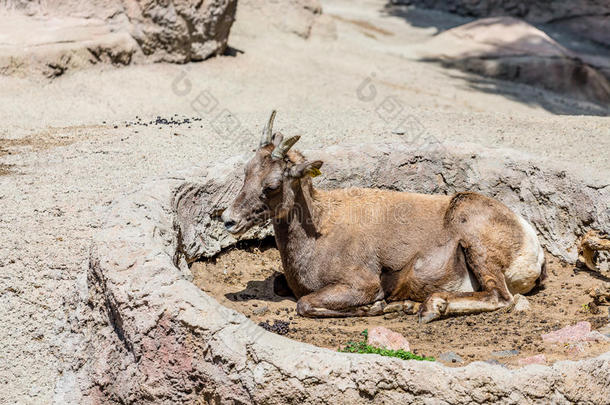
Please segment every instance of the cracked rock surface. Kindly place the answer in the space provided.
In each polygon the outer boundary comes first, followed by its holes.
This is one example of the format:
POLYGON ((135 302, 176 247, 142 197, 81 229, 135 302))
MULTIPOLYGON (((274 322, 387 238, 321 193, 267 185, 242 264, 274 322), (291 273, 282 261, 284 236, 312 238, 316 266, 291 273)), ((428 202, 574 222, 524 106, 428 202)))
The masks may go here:
POLYGON ((69 0, 37 2, 33 1, 10 0, 0 5, 0 74, 22 76, 38 73, 50 78, 62 75, 66 70, 83 68, 98 63, 106 63, 116 65, 128 65, 133 61, 185 63, 191 61, 199 61, 224 52, 227 46, 230 29, 234 20, 238 0, 214 0, 210 1, 172 0, 165 2, 133 0, 105 0, 101 1, 69 0))

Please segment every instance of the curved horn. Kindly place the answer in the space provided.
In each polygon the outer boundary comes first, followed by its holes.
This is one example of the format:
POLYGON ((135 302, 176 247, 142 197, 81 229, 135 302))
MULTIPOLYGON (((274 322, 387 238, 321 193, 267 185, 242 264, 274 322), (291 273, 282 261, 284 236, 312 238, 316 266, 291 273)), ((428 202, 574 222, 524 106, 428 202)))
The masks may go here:
POLYGON ((271 154, 272 159, 276 160, 281 159, 285 156, 286 152, 300 139, 300 136, 294 136, 282 141, 279 145, 275 147, 271 154))
POLYGON ((261 139, 259 145, 259 147, 263 147, 270 144, 271 143, 272 133, 273 124, 275 117, 276 114, 276 110, 273 110, 268 121, 263 130, 261 139))

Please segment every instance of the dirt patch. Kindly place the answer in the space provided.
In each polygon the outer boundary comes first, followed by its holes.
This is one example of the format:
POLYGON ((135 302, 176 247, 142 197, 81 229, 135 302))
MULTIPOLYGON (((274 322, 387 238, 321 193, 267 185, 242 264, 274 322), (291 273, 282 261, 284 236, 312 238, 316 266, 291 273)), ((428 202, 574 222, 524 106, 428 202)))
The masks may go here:
POLYGON ((540 335, 583 320, 591 322, 593 328, 598 328, 608 323, 608 307, 599 307, 597 314, 591 314, 589 290, 601 283, 586 272, 574 272, 573 268, 549 257, 549 275, 545 287, 528 295, 532 309, 526 313, 509 313, 501 311, 445 319, 424 325, 418 324, 416 315, 402 315, 392 319, 388 315, 364 318, 309 319, 298 316, 295 311, 296 303, 294 299, 284 298, 273 294, 273 280, 282 267, 279 253, 272 242, 266 241, 253 245, 247 245, 227 250, 211 260, 193 263, 192 269, 196 286, 215 297, 221 304, 243 313, 256 323, 263 323, 268 326, 280 322, 282 334, 294 339, 327 348, 337 350, 351 340, 359 340, 361 332, 365 329, 382 325, 406 335, 412 349, 417 354, 437 357, 442 353, 453 351, 464 359, 464 363, 480 360, 485 361, 494 360, 507 365, 517 365, 520 358, 544 353, 549 362, 565 359, 573 360, 595 356, 610 350, 610 343, 590 343, 579 345, 560 345, 543 343, 540 335), (501 353, 492 353, 517 349, 519 354, 501 353))
POLYGON ((43 131, 32 134, 21 138, 13 139, 0 138, 0 156, 13 153, 16 148, 23 147, 28 147, 35 151, 45 150, 53 147, 70 145, 78 140, 83 138, 88 130, 103 128, 103 126, 97 125, 89 126, 77 126, 49 128, 43 131))
POLYGON ((12 173, 12 169, 13 165, 9 165, 3 164, 0 163, 0 176, 4 176, 9 174, 12 173))
MULTIPOLYGON (((56 147, 66 146, 78 141, 91 137, 91 131, 105 127, 98 125, 81 125, 83 126, 59 127, 52 127, 40 132, 35 133, 19 138, 12 139, 0 138, 0 158, 6 155, 17 154, 26 151, 40 151, 56 147)), ((15 173, 15 165, 11 164, 0 163, 0 176, 3 176, 15 173)))

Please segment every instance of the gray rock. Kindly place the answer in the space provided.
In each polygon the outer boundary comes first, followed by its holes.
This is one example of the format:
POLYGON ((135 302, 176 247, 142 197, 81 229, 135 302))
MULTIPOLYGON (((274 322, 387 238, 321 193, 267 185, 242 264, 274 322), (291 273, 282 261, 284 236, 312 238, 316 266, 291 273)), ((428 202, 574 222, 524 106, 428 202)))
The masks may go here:
POLYGON ((260 315, 258 316, 265 314, 269 310, 268 306, 265 305, 257 308, 252 311, 254 315, 260 315))
MULTIPOLYGON (((491 77, 520 82, 606 105, 610 102, 610 83, 601 71, 583 61, 578 55, 562 46, 542 31, 523 21, 510 17, 496 17, 478 20, 443 32, 421 46, 420 57, 427 60, 440 62, 444 65, 491 77)), ((610 66, 610 59, 601 64, 603 68, 610 66)))
POLYGON ((528 311, 532 308, 529 302, 526 297, 520 294, 515 294, 513 304, 509 311, 517 312, 521 312, 528 311))
MULTIPOLYGON (((374 403, 417 402, 425 391, 428 403, 469 403, 491 398, 497 403, 534 403, 543 397, 551 402, 574 401, 600 403, 610 396, 610 352, 592 359, 512 370, 478 361, 454 370, 436 362, 417 362, 377 356, 341 353, 305 344, 265 331, 242 314, 224 307, 188 280, 179 263, 215 254, 236 241, 224 232, 217 218, 218 209, 226 206, 238 190, 244 158, 236 158, 214 166, 147 183, 135 191, 122 196, 110 206, 91 247, 87 294, 98 333, 90 339, 86 366, 91 382, 80 387, 83 396, 99 403, 178 403, 203 401, 253 403, 357 403, 366 395, 374 403)), ((609 189, 589 186, 587 179, 580 179, 514 151, 484 149, 464 144, 445 144, 445 149, 423 151, 408 145, 335 146, 322 151, 306 152, 306 157, 325 160, 325 175, 316 179, 318 187, 369 186, 435 193, 475 190, 500 199, 534 224, 547 250, 571 262, 576 259, 573 247, 577 236, 590 226, 607 232, 610 222, 603 203, 608 200, 609 189)), ((253 235, 265 235, 265 229, 253 229, 253 235)))
POLYGON ((492 356, 499 358, 512 357, 517 355, 520 353, 519 350, 505 350, 501 351, 494 351, 490 354, 492 354, 492 356))
POLYGON ((462 357, 452 351, 448 352, 447 352, 440 354, 436 359, 445 363, 462 363, 463 361, 462 357))
POLYGON ((6 41, 0 52, 0 72, 4 74, 20 75, 39 71, 49 77, 61 75, 67 70, 81 68, 99 63, 106 63, 126 65, 134 61, 147 62, 169 62, 182 63, 202 60, 225 51, 238 0, 220 0, 206 1, 184 0, 176 2, 150 2, 139 0, 104 0, 95 2, 79 0, 44 2, 9 1, 0 6, 0 13, 5 6, 11 13, 0 27, 0 34, 6 41))

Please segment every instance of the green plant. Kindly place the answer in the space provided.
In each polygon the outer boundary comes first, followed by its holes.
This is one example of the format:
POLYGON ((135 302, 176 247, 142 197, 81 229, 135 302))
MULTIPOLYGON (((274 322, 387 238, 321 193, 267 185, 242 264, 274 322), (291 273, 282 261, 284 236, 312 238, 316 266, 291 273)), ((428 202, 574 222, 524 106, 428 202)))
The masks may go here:
POLYGON ((363 340, 354 342, 355 341, 349 341, 344 348, 339 348, 339 352, 367 354, 377 354, 383 356, 394 357, 406 360, 435 361, 434 357, 419 356, 409 351, 399 350, 393 350, 375 347, 367 344, 368 334, 368 330, 366 329, 360 334, 363 336, 363 340))

